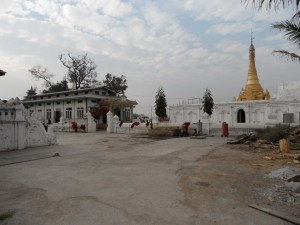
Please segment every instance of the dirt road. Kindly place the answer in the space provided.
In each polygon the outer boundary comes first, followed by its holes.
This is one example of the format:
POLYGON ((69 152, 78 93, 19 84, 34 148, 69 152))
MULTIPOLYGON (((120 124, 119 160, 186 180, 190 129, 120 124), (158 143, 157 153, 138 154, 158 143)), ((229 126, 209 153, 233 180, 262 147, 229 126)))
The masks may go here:
MULTIPOLYGON (((6 152, 0 154, 0 175, 0 214, 9 211, 13 211, 14 215, 0 223, 10 225, 20 224, 25 225, 90 225, 94 224, 113 225, 171 225, 236 224, 266 224, 281 225, 289 223, 250 208, 246 205, 253 203, 268 203, 261 193, 272 184, 263 177, 264 173, 274 168, 266 168, 254 166, 248 160, 256 160, 257 155, 244 151, 233 150, 223 145, 227 139, 217 138, 209 138, 201 140, 187 138, 178 138, 163 140, 154 140, 122 134, 108 134, 104 132, 90 134, 68 133, 58 133, 58 145, 54 146, 33 148, 20 151, 6 152), (60 157, 45 158, 53 155, 58 152, 60 157)), ((283 206, 284 211, 295 215, 293 210, 289 211, 288 206, 283 206)))

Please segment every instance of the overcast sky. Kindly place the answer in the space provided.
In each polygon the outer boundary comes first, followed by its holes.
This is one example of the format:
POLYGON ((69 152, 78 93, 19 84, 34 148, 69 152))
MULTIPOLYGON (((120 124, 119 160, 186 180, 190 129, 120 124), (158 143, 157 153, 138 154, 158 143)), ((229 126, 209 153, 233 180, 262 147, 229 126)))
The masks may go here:
POLYGON ((87 53, 97 64, 98 79, 103 80, 106 72, 118 76, 123 75, 127 77, 129 87, 125 94, 130 99, 138 102, 135 112, 149 115, 158 88, 163 86, 167 99, 167 104, 172 105, 189 99, 202 97, 206 88, 211 90, 215 102, 228 101, 237 96, 246 83, 248 68, 248 52, 252 28, 256 53, 256 64, 260 82, 263 88, 273 92, 285 81, 299 81, 299 64, 272 55, 272 50, 279 49, 295 50, 278 32, 271 29, 270 24, 275 21, 290 18, 294 11, 290 9, 269 12, 265 10, 257 11, 250 6, 246 6, 239 0, 212 0, 208 1, 202 0, 80 0, 1 0, 0 15, 0 68, 8 73, 0 79, 0 99, 8 99, 12 97, 18 97, 22 99, 28 89, 32 86, 42 91, 41 82, 34 81, 27 70, 38 64, 49 69, 55 76, 55 80, 60 81, 66 74, 66 70, 58 59, 58 54, 70 52, 77 55, 87 53))

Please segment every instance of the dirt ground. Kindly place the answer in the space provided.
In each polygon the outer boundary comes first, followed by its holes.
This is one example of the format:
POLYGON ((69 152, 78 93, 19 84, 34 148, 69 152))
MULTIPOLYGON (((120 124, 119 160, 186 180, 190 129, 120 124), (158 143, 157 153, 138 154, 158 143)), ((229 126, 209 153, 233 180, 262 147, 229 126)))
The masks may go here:
POLYGON ((267 178, 266 174, 279 168, 288 166, 300 171, 289 159, 271 160, 263 159, 263 156, 272 152, 251 150, 244 146, 226 145, 227 138, 209 137, 203 140, 191 139, 187 137, 159 140, 125 134, 109 134, 102 132, 89 134, 57 133, 59 145, 26 149, 21 151, 0 152, 0 215, 6 212, 13 212, 12 216, 4 220, 0 220, 0 224, 11 225, 94 225, 181 225, 185 224, 190 225, 223 224, 239 225, 266 224, 279 225, 292 224, 285 221, 248 207, 249 203, 279 211, 287 216, 300 218, 299 195, 288 192, 281 188, 285 180, 267 178), (59 152, 60 157, 50 157, 59 152))
MULTIPOLYGON (((264 156, 277 155, 271 150, 258 149, 254 150, 249 149, 247 145, 229 145, 225 144, 215 149, 202 159, 198 160, 194 166, 181 171, 179 183, 185 194, 185 204, 192 208, 203 220, 204 224, 225 224, 226 218, 224 214, 231 218, 235 213, 235 211, 240 211, 247 208, 248 204, 254 204, 258 206, 281 212, 287 217, 300 218, 300 194, 291 192, 283 188, 285 180, 267 178, 265 175, 277 169, 288 167, 300 172, 299 166, 296 166, 291 159, 276 159, 274 160, 264 159, 264 156), (210 215, 220 215, 213 218, 210 215)), ((237 215, 241 212, 237 212, 236 219, 237 224, 243 224, 243 220, 237 215)), ((293 153, 300 153, 298 150, 293 153)))

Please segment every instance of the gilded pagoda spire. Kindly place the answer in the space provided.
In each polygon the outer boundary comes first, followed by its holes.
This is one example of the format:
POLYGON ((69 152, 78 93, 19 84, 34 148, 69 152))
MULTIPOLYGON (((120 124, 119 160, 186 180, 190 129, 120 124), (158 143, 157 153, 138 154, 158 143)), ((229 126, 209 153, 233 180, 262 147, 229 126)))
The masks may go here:
POLYGON ((251 34, 251 43, 249 49, 249 67, 248 71, 247 82, 245 87, 240 93, 236 100, 239 101, 263 100, 270 98, 269 94, 266 94, 270 92, 268 92, 264 93, 263 89, 260 84, 259 81, 255 64, 255 48, 253 44, 253 39, 254 39, 251 34))

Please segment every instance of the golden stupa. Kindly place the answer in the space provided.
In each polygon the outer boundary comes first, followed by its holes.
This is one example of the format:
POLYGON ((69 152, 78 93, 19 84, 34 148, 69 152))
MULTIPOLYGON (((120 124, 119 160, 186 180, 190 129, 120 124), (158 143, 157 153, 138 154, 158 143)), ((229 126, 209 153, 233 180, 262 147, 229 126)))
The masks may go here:
POLYGON ((255 64, 255 49, 253 43, 253 39, 251 36, 251 44, 249 50, 249 60, 250 60, 248 73, 247 82, 245 88, 241 91, 239 95, 236 99, 236 101, 242 101, 261 100, 266 100, 270 99, 270 95, 268 89, 264 92, 259 82, 255 64))

